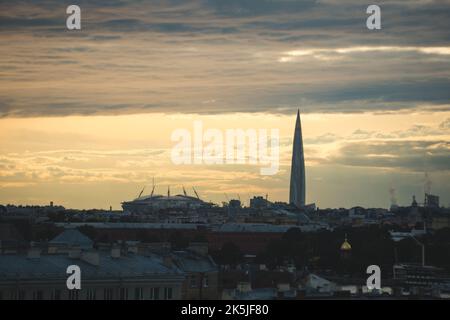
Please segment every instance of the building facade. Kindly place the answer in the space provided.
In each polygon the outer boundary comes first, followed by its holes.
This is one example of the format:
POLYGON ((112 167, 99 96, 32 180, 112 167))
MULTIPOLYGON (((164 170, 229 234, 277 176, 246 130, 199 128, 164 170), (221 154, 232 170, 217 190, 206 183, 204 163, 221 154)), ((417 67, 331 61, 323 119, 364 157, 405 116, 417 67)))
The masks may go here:
POLYGON ((121 256, 116 252, 107 253, 95 251, 85 252, 75 250, 67 254, 48 254, 42 255, 36 250, 25 255, 21 254, 11 255, 0 255, 0 298, 8 300, 162 300, 181 299, 181 289, 185 277, 183 272, 175 266, 165 265, 164 260, 156 256, 143 256, 132 254, 121 256), (72 265, 80 266, 81 273, 81 289, 67 290, 66 280, 71 275, 66 273, 67 268, 72 265))

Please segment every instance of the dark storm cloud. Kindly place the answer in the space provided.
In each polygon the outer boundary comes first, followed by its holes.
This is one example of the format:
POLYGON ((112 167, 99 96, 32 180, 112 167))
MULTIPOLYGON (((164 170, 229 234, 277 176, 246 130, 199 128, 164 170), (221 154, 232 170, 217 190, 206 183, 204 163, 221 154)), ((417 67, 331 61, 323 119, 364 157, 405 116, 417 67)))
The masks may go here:
POLYGON ((93 104, 85 104, 77 102, 64 102, 45 104, 46 105, 35 104, 33 108, 27 108, 26 105, 20 104, 24 107, 19 108, 15 107, 17 104, 9 102, 0 103, 0 118, 17 117, 38 117, 43 115, 55 117, 61 116, 74 115, 88 116, 99 115, 109 115, 126 114, 155 112, 161 112, 169 107, 168 105, 160 104, 161 105, 151 104, 147 104, 143 105, 139 104, 121 104, 117 103, 101 104, 97 103, 93 104))
POLYGON ((51 27, 64 25, 65 21, 64 17, 58 19, 44 18, 31 18, 33 19, 25 18, 14 18, 2 17, 0 21, 0 26, 3 30, 8 29, 23 28, 46 27, 51 27))
POLYGON ((301 1, 297 0, 244 0, 206 0, 204 3, 212 7, 217 14, 235 17, 236 16, 258 16, 270 14, 270 15, 277 14, 282 14, 288 12, 293 13, 302 12, 313 7, 317 1, 313 0, 305 0, 301 1))
MULTIPOLYGON (((318 31, 317 37, 334 37, 343 44, 342 40, 347 39, 351 43, 352 38, 360 40, 364 37, 370 42, 374 39, 382 39, 367 33, 365 27, 365 11, 367 4, 356 1, 279 0, 226 0, 162 1, 80 1, 76 2, 87 16, 86 21, 93 30, 105 28, 112 31, 155 30, 166 32, 193 30, 200 33, 213 29, 221 30, 216 24, 221 23, 228 24, 241 31, 251 30, 280 36, 280 40, 285 39, 305 39, 311 30, 318 31), (170 22, 157 24, 154 18, 162 18, 170 22), (139 10, 147 15, 135 15, 139 10), (286 38, 286 32, 291 33, 291 37, 286 38)), ((384 40, 394 40, 396 44, 405 43, 404 39, 419 38, 413 43, 437 43, 450 40, 450 1, 372 1, 372 4, 379 4, 382 8, 384 29, 383 34, 384 40), (420 35, 432 31, 426 39, 420 35)), ((3 28, 46 26, 60 26, 65 20, 65 4, 58 1, 24 1, 1 4, 3 13, 0 24, 3 28)))
POLYGON ((239 31, 238 29, 229 27, 225 28, 220 27, 216 27, 212 25, 207 26, 181 23, 155 23, 145 22, 138 19, 113 19, 94 25, 95 29, 104 31, 123 32, 145 32, 147 31, 163 33, 188 33, 211 34, 231 34, 239 31))
POLYGON ((450 157, 450 143, 443 140, 441 141, 391 141, 369 142, 362 143, 358 142, 346 144, 345 146, 341 147, 337 155, 327 160, 331 163, 351 166, 370 167, 393 168, 398 168, 410 171, 446 171, 450 170, 450 163, 448 160, 450 157))
POLYGON ((150 112, 195 112, 208 114, 239 111, 252 112, 292 113, 299 106, 305 112, 348 112, 416 110, 424 105, 433 110, 447 110, 450 97, 450 1, 372 1, 382 7, 382 31, 369 32, 365 26, 367 4, 354 0, 194 0, 138 1, 126 0, 77 1, 82 9, 82 32, 68 32, 65 28, 65 3, 57 1, 36 1, 0 2, 0 38, 2 49, 0 85, 6 88, 16 86, 16 95, 10 90, 0 91, 0 98, 6 102, 0 105, 0 115, 5 116, 22 116, 150 112), (385 48, 374 52, 353 50, 343 53, 335 50, 359 47, 385 48), (30 82, 48 88, 48 92, 29 89, 30 82), (297 50, 312 51, 312 54, 289 55, 297 50), (55 70, 43 72, 38 67, 50 65, 55 70), (98 94, 91 92, 98 84, 105 85, 98 94), (70 80, 63 78, 53 80, 57 75, 70 74, 70 80), (73 88, 62 88, 63 83, 69 83, 73 88), (216 101, 206 105, 203 101, 216 101), (430 53, 422 48, 431 48, 430 53))
POLYGON ((352 84, 352 86, 323 88, 318 92, 305 93, 304 97, 308 99, 315 100, 319 102, 331 102, 335 101, 339 102, 357 100, 372 100, 396 102, 417 102, 444 103, 450 101, 450 79, 443 78, 441 79, 429 79, 410 81, 406 82, 400 81, 387 81, 362 84, 352 84))

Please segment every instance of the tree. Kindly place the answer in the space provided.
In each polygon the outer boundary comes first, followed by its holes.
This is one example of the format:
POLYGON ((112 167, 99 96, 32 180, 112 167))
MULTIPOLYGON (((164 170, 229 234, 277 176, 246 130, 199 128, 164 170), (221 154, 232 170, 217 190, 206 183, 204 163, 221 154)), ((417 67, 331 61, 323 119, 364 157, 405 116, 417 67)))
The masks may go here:
POLYGON ((217 263, 221 265, 229 265, 234 267, 242 261, 242 254, 238 246, 231 242, 226 242, 220 250, 213 253, 213 257, 216 262, 217 263))

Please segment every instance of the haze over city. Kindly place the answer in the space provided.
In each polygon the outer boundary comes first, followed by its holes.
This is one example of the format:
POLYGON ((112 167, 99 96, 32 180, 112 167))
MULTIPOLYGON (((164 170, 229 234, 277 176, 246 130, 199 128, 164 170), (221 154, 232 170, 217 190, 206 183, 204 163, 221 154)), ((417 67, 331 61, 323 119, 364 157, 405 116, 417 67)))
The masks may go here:
POLYGON ((409 204, 414 193, 420 202, 426 186, 441 197, 441 204, 448 207, 450 190, 450 92, 449 1, 383 1, 383 32, 368 32, 365 26, 365 7, 357 1, 160 1, 147 6, 126 1, 78 2, 82 10, 82 31, 68 32, 65 28, 65 4, 48 1, 1 2, 0 10, 0 204, 46 204, 50 201, 72 208, 120 208, 120 202, 135 198, 144 185, 150 186, 154 177, 158 194, 166 194, 169 184, 173 193, 182 193, 182 186, 195 186, 203 199, 219 203, 239 195, 245 203, 253 195, 268 195, 270 200, 288 201, 290 163, 296 111, 301 110, 306 166, 307 203, 315 202, 319 207, 389 207, 390 189, 394 188, 398 204, 409 204), (280 171, 274 176, 260 176, 258 165, 175 165, 170 161, 171 132, 179 128, 191 130, 194 119, 203 121, 205 128, 280 129, 280 171))

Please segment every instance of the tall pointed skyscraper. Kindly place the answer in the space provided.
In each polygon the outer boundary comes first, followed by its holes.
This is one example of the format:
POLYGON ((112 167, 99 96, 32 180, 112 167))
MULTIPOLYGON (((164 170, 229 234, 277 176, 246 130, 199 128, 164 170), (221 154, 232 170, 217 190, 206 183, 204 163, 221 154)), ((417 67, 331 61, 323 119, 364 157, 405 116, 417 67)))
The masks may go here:
POLYGON ((305 206, 305 196, 306 192, 305 185, 305 167, 303 147, 302 134, 300 114, 298 109, 295 128, 293 146, 292 160, 291 167, 290 186, 290 190, 289 203, 295 205, 299 208, 305 206))

